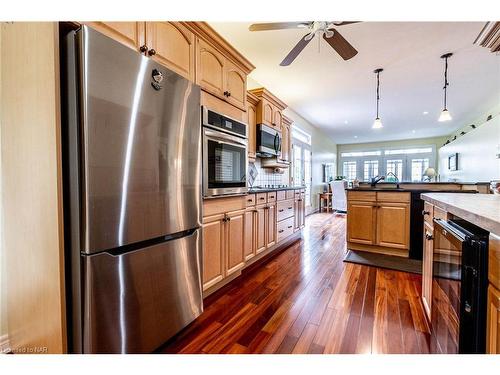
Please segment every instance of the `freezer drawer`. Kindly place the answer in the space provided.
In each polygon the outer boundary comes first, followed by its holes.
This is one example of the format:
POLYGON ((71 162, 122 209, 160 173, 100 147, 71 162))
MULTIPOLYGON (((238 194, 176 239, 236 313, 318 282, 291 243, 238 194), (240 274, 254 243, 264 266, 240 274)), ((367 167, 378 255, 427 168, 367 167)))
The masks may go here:
POLYGON ((84 309, 83 346, 84 353, 138 353, 151 352, 162 344, 201 314, 203 310, 201 275, 201 233, 197 230, 190 235, 119 255, 104 253, 82 256, 84 289, 83 302, 84 309))

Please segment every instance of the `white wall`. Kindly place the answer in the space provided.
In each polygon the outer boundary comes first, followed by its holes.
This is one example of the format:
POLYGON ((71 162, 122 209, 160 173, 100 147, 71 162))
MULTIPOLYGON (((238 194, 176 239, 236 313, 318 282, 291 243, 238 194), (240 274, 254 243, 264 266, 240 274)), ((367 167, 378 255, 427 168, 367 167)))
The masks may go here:
MULTIPOLYGON (((0 128, 0 345, 2 340, 2 336, 6 335, 8 330, 7 329, 6 308, 5 297, 4 266, 4 260, 3 232, 3 220, 2 195, 2 175, 1 160, 2 162, 1 153, 1 125, 0 128)), ((0 27, 0 52, 1 50, 1 29, 0 27)), ((0 86, 0 103, 1 101, 2 94, 1 89, 1 84, 0 86)), ((0 54, 0 68, 1 66, 1 52, 0 54)), ((0 70, 0 83, 1 81, 1 68, 0 70)), ((1 116, 0 119, 1 122, 1 116)))
POLYGON ((318 208, 318 193, 323 191, 324 184, 322 180, 323 178, 323 174, 322 165, 326 163, 337 163, 337 145, 330 138, 317 128, 299 115, 290 108, 288 108, 283 112, 286 116, 293 120, 293 126, 296 126, 310 134, 312 138, 311 140, 312 158, 312 176, 311 199, 311 207, 307 209, 307 214, 314 211, 318 208))
POLYGON ((464 135, 459 137, 454 141, 447 145, 440 148, 438 152, 438 157, 439 173, 442 181, 456 180, 462 182, 486 182, 496 179, 500 179, 500 159, 496 158, 496 154, 500 152, 500 115, 497 116, 464 135), (448 171, 448 157, 454 153, 458 153, 458 171, 448 171))

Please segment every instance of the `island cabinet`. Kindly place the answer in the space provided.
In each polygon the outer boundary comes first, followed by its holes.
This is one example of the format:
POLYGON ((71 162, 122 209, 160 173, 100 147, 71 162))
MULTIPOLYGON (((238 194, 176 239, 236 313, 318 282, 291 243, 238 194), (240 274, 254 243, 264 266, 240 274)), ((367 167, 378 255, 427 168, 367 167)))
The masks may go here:
POLYGON ((410 228, 410 193, 405 192, 348 191, 347 240, 349 249, 374 252, 407 257, 409 248, 410 228))
POLYGON ((429 322, 431 318, 432 289, 432 281, 433 259, 434 234, 432 226, 425 221, 424 226, 423 250, 422 269, 422 303, 429 322))
POLYGON ((500 354, 500 236, 495 234, 490 234, 489 241, 489 253, 488 272, 489 286, 488 290, 487 325, 487 353, 494 354, 500 354))

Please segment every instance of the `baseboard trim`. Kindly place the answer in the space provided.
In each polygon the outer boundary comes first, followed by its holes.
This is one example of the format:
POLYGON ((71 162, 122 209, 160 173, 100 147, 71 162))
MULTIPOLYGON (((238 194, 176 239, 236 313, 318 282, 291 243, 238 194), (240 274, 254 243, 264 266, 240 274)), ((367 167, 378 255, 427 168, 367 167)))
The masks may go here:
POLYGON ((3 334, 5 335, 0 336, 0 354, 2 353, 6 353, 10 352, 10 344, 9 339, 7 334, 3 334))

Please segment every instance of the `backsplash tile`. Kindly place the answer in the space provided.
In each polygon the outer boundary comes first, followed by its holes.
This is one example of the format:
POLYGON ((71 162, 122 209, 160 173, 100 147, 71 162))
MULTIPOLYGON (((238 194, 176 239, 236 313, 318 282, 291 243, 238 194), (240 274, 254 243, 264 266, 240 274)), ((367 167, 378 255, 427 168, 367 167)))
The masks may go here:
POLYGON ((257 176, 253 182, 251 176, 249 176, 249 187, 255 186, 276 185, 280 185, 289 184, 289 171, 285 170, 283 174, 275 173, 273 169, 269 168, 262 168, 260 158, 257 158, 255 163, 249 162, 249 170, 251 169, 252 163, 255 167, 257 172, 257 176))

